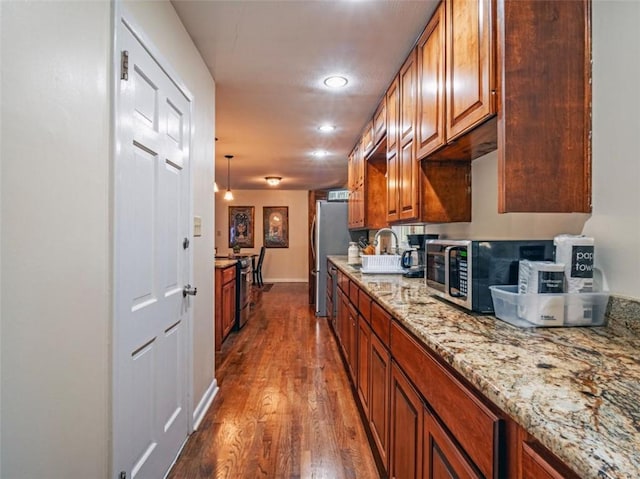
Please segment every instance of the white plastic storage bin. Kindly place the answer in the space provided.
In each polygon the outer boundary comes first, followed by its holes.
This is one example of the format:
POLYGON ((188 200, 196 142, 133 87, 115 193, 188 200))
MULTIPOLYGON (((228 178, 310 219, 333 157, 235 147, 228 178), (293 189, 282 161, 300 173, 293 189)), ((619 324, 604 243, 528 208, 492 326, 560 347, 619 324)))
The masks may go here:
POLYGON ((400 263, 400 255, 361 255, 362 261, 361 273, 387 274, 399 274, 404 272, 400 263))
POLYGON ((586 326, 603 326, 606 322, 605 314, 609 296, 609 291, 585 293, 543 294, 518 294, 518 285, 511 286, 490 286, 493 302, 496 317, 518 327, 563 327, 586 326), (561 316, 555 317, 557 311, 561 311, 561 316))

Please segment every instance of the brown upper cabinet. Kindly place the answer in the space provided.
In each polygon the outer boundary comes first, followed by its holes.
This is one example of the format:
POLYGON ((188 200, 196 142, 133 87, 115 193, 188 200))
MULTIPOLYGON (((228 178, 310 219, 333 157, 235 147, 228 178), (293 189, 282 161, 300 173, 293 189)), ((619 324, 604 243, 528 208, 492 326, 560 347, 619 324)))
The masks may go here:
POLYGON ((361 147, 363 158, 367 156, 372 150, 374 146, 373 120, 371 120, 365 127, 364 131, 361 138, 361 147))
POLYGON ((397 79, 388 90, 387 98, 387 219, 389 223, 418 219, 419 211, 418 165, 415 159, 415 140, 417 85, 417 69, 416 54, 414 49, 409 56, 402 67, 397 79))
MULTIPOLYGON (((376 175, 386 174, 386 223, 471 221, 471 161, 497 149, 498 165, 498 212, 591 212, 591 0, 442 0, 386 94, 373 119, 372 141, 367 137, 358 143, 372 147, 368 158, 376 157, 376 175), (379 143, 386 143, 386 165, 380 166, 379 143), (381 118, 386 118, 386 138, 382 132, 381 118)), ((370 198, 369 182, 365 181, 361 198, 370 198)), ((384 202, 377 183, 376 192, 380 203, 384 202)), ((372 227, 366 217, 363 224, 372 227)))
POLYGON ((362 142, 357 144, 348 159, 348 178, 349 192, 348 215, 348 224, 349 228, 362 228, 365 224, 364 185, 365 177, 365 167, 362 142))
POLYGON ((498 2, 498 64, 501 75, 500 97, 501 103, 498 113, 498 132, 499 212, 591 212, 591 4, 590 0, 574 1, 503 1, 498 2))
POLYGON ((374 145, 378 145, 385 135, 387 130, 386 125, 386 97, 383 97, 374 115, 373 120, 373 127, 374 145))
POLYGON ((419 71, 418 158, 426 161, 471 160, 498 149, 498 212, 591 212, 591 63, 590 0, 565 2, 538 0, 444 0, 445 47, 445 92, 441 91, 441 64, 431 55, 441 37, 442 11, 438 9, 418 43, 419 71), (443 100, 445 116, 444 133, 442 127, 443 100), (439 85, 437 94, 429 88, 439 85))
POLYGON ((420 159, 439 148, 445 144, 445 95, 444 81, 445 67, 445 35, 446 29, 444 21, 445 17, 444 5, 440 4, 418 42, 417 48, 418 74, 418 119, 416 131, 417 158, 420 159))
POLYGON ((439 5, 419 40, 416 48, 418 53, 418 96, 417 159, 452 160, 471 160, 497 148, 495 121, 490 132, 480 134, 481 145, 474 129, 496 114, 495 32, 494 25, 495 8, 493 0, 447 0, 439 5))
POLYGON ((491 0, 446 0, 446 7, 446 97, 446 120, 447 138, 451 140, 474 127, 496 113, 495 102, 495 84, 493 22, 494 7, 491 0))
POLYGON ((387 183, 387 221, 391 223, 400 219, 398 207, 399 206, 398 197, 398 155, 399 133, 400 85, 397 76, 387 91, 386 98, 387 122, 387 146, 386 150, 387 160, 387 169, 386 173, 387 183))

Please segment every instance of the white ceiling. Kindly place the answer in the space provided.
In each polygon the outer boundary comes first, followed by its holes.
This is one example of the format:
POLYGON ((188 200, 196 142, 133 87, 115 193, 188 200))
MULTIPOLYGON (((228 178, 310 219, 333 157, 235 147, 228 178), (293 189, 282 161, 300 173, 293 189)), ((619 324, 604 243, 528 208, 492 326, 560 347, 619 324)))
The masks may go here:
POLYGON ((173 5, 209 69, 216 83, 216 179, 221 190, 227 187, 227 162, 223 155, 235 155, 231 162, 231 189, 267 189, 264 176, 282 176, 281 189, 315 189, 344 186, 347 178, 347 157, 363 129, 432 13, 439 0, 418 1, 404 0, 343 0, 235 1, 172 0, 173 5), (340 91, 330 90, 323 85, 323 78, 336 72, 350 78, 348 86, 340 91), (321 133, 316 128, 323 123, 335 124, 337 130, 330 134, 321 133), (329 156, 318 159, 309 154, 318 148, 330 152, 329 156))

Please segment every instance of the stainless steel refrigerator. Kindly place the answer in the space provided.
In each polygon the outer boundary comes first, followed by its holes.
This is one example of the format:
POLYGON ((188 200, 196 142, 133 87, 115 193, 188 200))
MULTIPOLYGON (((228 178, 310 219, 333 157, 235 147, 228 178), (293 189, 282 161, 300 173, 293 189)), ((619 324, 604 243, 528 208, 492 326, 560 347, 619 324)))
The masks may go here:
POLYGON ((316 292, 315 311, 317 316, 326 316, 327 259, 327 255, 346 255, 350 240, 350 236, 348 228, 348 204, 343 202, 329 202, 322 200, 316 202, 316 212, 312 229, 312 252, 315 265, 313 266, 316 277, 316 292))

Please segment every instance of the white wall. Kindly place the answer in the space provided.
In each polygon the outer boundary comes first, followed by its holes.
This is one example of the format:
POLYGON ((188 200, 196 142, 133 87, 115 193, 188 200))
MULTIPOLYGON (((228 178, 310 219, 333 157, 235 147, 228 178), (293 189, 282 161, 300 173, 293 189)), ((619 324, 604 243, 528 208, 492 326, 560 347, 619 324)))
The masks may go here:
POLYGON ((640 90, 637 85, 640 74, 640 1, 612 1, 594 0, 593 5, 593 158, 593 209, 592 214, 531 214, 515 213, 499 215, 497 211, 497 156, 495 152, 472 162, 472 222, 447 225, 429 225, 426 231, 452 237, 493 238, 548 238, 560 233, 586 234, 596 239, 596 265, 606 273, 611 291, 618 295, 640 299, 640 280, 638 254, 640 250, 640 154, 637 147, 637 139, 640 132, 640 90))
POLYGON ((640 132, 640 47, 640 1, 607 1, 597 0, 593 6, 593 213, 585 227, 583 233, 595 237, 597 244, 596 255, 597 262, 607 275, 611 289, 618 294, 640 299, 640 281, 638 253, 640 249, 640 153, 638 147, 640 132))
MULTIPOLYGON (((0 205, 2 224, 0 242, 1 273, 0 280, 1 424, 0 477, 14 479, 110 478, 111 338, 111 163, 112 4, 108 2, 0 2, 2 78, 0 205)), ((213 238, 213 189, 214 83, 168 1, 129 4, 132 14, 194 96, 194 139, 191 149, 194 169, 194 213, 203 219, 203 236, 194 240, 194 283, 199 290, 194 309, 194 406, 214 381, 213 334, 213 269, 211 257, 213 238)))
POLYGON ((1 2, 2 68, 2 189, 2 301, 2 371, 2 426, 1 477, 15 479, 48 478, 105 478, 109 468, 110 340, 110 134, 109 101, 111 34, 111 8, 109 2, 1 2))
POLYGON ((213 285, 214 271, 212 247, 214 226, 213 190, 214 174, 214 115, 215 87, 212 77, 173 8, 169 2, 144 2, 126 0, 125 10, 143 30, 147 38, 151 41, 194 96, 193 123, 194 133, 191 150, 193 168, 194 215, 202 217, 202 236, 194 238, 194 284, 199 290, 194 300, 193 337, 194 342, 193 361, 194 382, 193 409, 198 412, 197 406, 214 381, 214 332, 213 285))
POLYGON ((227 254, 232 251, 229 247, 228 206, 255 206, 255 235, 254 248, 242 248, 242 254, 258 253, 263 243, 263 206, 289 206, 289 248, 267 248, 263 265, 263 278, 265 282, 308 282, 308 192, 304 190, 266 190, 233 190, 234 198, 232 202, 222 200, 223 191, 216 195, 216 233, 215 244, 219 255, 227 254))

